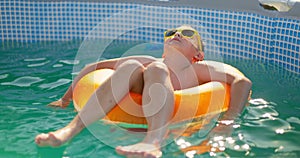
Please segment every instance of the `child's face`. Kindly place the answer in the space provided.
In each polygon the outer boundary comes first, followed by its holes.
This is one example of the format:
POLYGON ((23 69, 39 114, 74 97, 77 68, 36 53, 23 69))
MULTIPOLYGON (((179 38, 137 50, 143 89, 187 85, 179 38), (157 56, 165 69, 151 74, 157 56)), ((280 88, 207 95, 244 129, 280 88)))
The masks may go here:
POLYGON ((199 49, 198 38, 199 35, 196 30, 191 27, 187 26, 182 26, 175 29, 174 30, 170 35, 172 36, 165 36, 165 44, 170 46, 178 50, 184 54, 188 55, 189 54, 194 55, 197 50, 199 49), (189 30, 189 33, 188 31, 184 32, 183 30, 189 30))

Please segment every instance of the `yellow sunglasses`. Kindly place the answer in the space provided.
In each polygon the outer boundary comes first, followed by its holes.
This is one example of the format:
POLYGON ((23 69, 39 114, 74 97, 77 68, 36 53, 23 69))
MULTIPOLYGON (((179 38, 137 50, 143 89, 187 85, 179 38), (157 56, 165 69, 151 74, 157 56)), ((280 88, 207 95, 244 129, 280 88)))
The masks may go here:
POLYGON ((197 32, 197 31, 189 29, 171 29, 164 32, 164 39, 174 36, 176 33, 177 32, 181 33, 182 35, 189 38, 193 38, 195 34, 196 36, 197 32))
MULTIPOLYGON (((177 32, 181 33, 184 37, 191 38, 192 38, 199 33, 195 30, 187 29, 171 29, 164 32, 164 41, 169 38, 173 37, 177 32)), ((197 49, 200 49, 202 51, 201 49, 202 45, 201 41, 200 36, 197 36, 198 44, 199 48, 197 49)))

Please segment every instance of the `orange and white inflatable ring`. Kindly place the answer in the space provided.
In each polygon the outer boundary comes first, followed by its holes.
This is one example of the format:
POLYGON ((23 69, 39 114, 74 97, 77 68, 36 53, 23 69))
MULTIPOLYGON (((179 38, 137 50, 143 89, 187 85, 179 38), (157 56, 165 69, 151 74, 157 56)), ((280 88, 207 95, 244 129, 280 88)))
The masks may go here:
MULTIPOLYGON (((178 90, 174 92, 175 98, 175 106, 173 114, 172 122, 175 123, 180 122, 199 117, 204 116, 208 114, 213 114, 222 112, 227 110, 229 105, 230 95, 230 86, 224 83, 216 82, 210 82, 194 87, 188 89, 178 90)), ((132 108, 133 105, 141 105, 142 101, 142 97, 140 94, 130 93, 123 98, 121 102, 110 111, 104 119, 115 122, 127 123, 132 124, 147 124, 145 117, 138 117, 143 114, 141 106, 135 106, 132 108), (134 100, 137 104, 136 104, 132 101, 134 100)), ((101 69, 92 72, 83 77, 76 85, 73 91, 73 101, 75 107, 77 111, 80 111, 86 103, 95 90, 108 78, 113 74, 114 70, 110 69, 101 69)))

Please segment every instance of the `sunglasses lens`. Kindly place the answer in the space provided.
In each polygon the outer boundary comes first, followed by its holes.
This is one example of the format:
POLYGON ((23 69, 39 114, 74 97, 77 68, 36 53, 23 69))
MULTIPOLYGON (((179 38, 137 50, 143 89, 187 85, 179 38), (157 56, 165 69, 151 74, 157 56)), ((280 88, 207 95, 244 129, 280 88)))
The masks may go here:
POLYGON ((175 30, 170 30, 165 33, 165 37, 169 37, 174 35, 177 31, 175 30))
POLYGON ((192 30, 183 30, 182 33, 182 35, 189 37, 192 37, 193 36, 195 32, 192 30))

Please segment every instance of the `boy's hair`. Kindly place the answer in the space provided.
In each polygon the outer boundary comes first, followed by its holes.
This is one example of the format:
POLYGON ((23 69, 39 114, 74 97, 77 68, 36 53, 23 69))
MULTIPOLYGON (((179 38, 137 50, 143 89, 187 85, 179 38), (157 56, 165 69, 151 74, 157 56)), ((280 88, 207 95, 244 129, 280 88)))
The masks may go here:
POLYGON ((190 25, 184 24, 185 25, 181 25, 181 27, 185 26, 183 27, 189 27, 193 29, 197 32, 197 36, 196 34, 198 41, 198 46, 199 48, 197 49, 203 52, 204 52, 204 44, 201 37, 200 33, 190 25))
POLYGON ((203 52, 204 52, 204 49, 205 47, 201 37, 199 33, 197 32, 198 33, 197 38, 198 38, 198 42, 199 50, 203 52))

